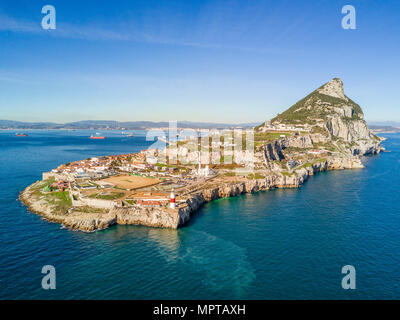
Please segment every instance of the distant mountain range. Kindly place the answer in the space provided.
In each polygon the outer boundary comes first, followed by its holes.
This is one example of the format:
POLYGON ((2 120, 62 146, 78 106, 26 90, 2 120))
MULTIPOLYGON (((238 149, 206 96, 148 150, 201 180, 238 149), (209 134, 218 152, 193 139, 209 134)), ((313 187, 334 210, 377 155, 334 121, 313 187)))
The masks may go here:
POLYGON ((400 122, 388 121, 385 121, 381 122, 369 122, 369 125, 370 129, 371 129, 378 133, 381 132, 381 133, 388 132, 400 132, 400 122))
MULTIPOLYGON (((63 124, 50 122, 25 122, 9 120, 0 120, 0 129, 70 129, 119 130, 149 129, 153 128, 168 127, 170 123, 166 121, 162 122, 140 121, 121 122, 109 120, 87 120, 67 123, 63 124)), ((226 129, 239 127, 244 128, 250 128, 258 126, 260 123, 239 123, 235 124, 202 122, 178 121, 178 128, 212 129, 226 129)), ((395 130, 400 130, 400 122, 385 121, 383 122, 368 122, 369 127, 372 129, 383 129, 383 128, 395 130)))
POLYGON ((400 128, 400 122, 390 121, 382 121, 378 122, 373 121, 368 123, 368 124, 374 126, 380 126, 391 127, 395 127, 400 128))
MULTIPOLYGON (((63 124, 48 122, 24 122, 8 120, 0 120, 0 129, 73 129, 116 130, 124 130, 145 129, 165 127, 169 127, 169 122, 166 121, 162 122, 140 121, 121 122, 109 120, 87 120, 67 123, 63 124)), ((260 123, 242 123, 236 124, 218 123, 200 122, 178 121, 178 127, 181 128, 209 129, 213 128, 218 129, 233 128, 237 127, 246 128, 254 127, 260 123)))

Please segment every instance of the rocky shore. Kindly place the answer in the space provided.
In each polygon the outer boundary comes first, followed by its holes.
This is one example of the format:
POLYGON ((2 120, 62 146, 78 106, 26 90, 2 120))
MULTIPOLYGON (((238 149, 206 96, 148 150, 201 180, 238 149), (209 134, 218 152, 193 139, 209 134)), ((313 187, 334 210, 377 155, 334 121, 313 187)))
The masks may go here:
POLYGON ((186 204, 182 205, 175 209, 164 208, 160 207, 139 208, 135 207, 117 207, 113 208, 107 212, 84 212, 74 211, 67 213, 57 212, 54 207, 41 197, 35 196, 34 188, 40 181, 28 187, 21 193, 20 198, 30 211, 40 215, 50 222, 60 223, 66 228, 88 232, 105 229, 115 224, 136 225, 142 225, 154 227, 171 228, 176 229, 185 225, 190 219, 205 203, 222 198, 234 197, 246 193, 250 193, 277 188, 296 188, 301 186, 311 176, 318 172, 329 170, 338 170, 364 168, 359 157, 330 157, 324 161, 316 163, 309 167, 301 168, 291 175, 273 174, 269 175, 262 179, 257 179, 238 182, 227 182, 221 185, 210 186, 188 196, 186 204))

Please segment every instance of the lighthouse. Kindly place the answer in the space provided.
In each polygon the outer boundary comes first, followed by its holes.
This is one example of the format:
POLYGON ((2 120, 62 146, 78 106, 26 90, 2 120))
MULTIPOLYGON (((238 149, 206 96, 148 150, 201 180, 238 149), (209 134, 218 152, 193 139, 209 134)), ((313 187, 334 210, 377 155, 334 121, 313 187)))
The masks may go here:
POLYGON ((170 207, 171 209, 175 209, 175 196, 174 189, 172 189, 170 196, 170 207))

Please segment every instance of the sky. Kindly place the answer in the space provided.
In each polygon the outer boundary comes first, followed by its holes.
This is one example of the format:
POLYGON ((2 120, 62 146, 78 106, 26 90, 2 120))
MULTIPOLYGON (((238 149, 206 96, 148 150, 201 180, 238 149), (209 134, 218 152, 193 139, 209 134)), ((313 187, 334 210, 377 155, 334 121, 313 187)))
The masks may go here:
POLYGON ((273 0, 230 1, 148 0, 110 1, 0 0, 0 119, 27 121, 49 121, 61 123, 80 120, 157 121, 179 120, 233 123, 260 122, 271 118, 334 77, 340 77, 344 83, 345 93, 363 108, 366 119, 370 121, 400 121, 399 89, 400 59, 400 1, 353 0, 283 1, 273 0), (56 10, 56 30, 44 30, 41 26, 43 5, 53 5, 56 10), (356 30, 342 29, 342 6, 352 4, 356 10, 356 30))

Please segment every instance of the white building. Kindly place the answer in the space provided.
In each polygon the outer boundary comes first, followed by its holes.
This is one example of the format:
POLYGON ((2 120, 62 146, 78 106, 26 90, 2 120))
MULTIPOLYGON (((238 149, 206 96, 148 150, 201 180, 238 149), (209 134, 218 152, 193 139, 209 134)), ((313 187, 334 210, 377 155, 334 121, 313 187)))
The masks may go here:
POLYGON ((198 152, 198 169, 196 171, 196 175, 201 176, 202 176, 206 177, 210 175, 210 171, 208 163, 203 169, 201 166, 201 159, 200 152, 198 152))

